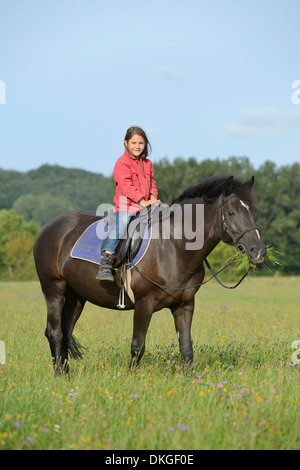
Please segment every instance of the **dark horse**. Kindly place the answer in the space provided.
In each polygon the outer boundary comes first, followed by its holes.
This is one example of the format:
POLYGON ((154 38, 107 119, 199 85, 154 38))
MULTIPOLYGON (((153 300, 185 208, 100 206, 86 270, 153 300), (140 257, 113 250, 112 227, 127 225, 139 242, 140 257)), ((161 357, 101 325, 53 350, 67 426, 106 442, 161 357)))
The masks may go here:
MULTIPOLYGON (((144 278, 137 270, 132 270, 131 288, 134 294, 134 302, 125 294, 126 309, 134 309, 134 322, 131 349, 131 367, 139 362, 145 350, 145 339, 152 315, 156 311, 168 307, 173 315, 183 364, 188 365, 193 361, 193 352, 190 332, 194 307, 194 297, 205 276, 204 260, 221 240, 240 249, 244 249, 251 263, 256 265, 263 262, 266 254, 266 247, 262 242, 255 222, 257 213, 252 192, 254 177, 244 183, 236 177, 223 176, 206 179, 187 188, 174 202, 182 206, 188 203, 192 209, 194 226, 196 205, 204 204, 204 242, 202 248, 196 250, 186 249, 187 240, 184 236, 180 239, 173 236, 178 222, 171 212, 170 219, 170 235, 168 239, 153 239, 146 254, 139 263, 138 268, 148 279, 144 278)), ((43 227, 35 242, 34 253, 36 267, 47 306, 47 325, 45 334, 49 342, 56 374, 68 370, 68 351, 75 358, 82 357, 82 348, 72 334, 75 325, 87 301, 102 307, 116 309, 121 288, 115 283, 107 283, 96 280, 98 265, 86 261, 71 258, 70 253, 74 244, 88 226, 100 218, 94 214, 83 212, 71 212, 52 219, 43 227)))

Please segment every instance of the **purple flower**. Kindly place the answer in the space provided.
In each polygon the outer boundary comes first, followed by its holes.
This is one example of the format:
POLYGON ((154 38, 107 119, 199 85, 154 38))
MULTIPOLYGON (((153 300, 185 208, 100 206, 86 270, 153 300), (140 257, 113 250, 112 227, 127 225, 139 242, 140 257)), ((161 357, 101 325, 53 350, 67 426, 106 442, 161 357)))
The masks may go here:
POLYGON ((171 426, 168 430, 169 433, 173 433, 174 432, 174 428, 172 427, 171 426))
POLYGON ((136 394, 135 393, 133 397, 136 401, 138 399, 138 395, 136 394))
POLYGON ((178 423, 178 427, 179 427, 181 431, 186 431, 187 429, 187 427, 185 425, 178 423))
POLYGON ((17 422, 13 423, 13 425, 16 429, 17 428, 21 427, 21 423, 20 422, 17 422))
POLYGON ((222 381, 224 382, 221 382, 218 384, 217 385, 218 388, 222 388, 224 384, 227 384, 227 381, 222 381))
POLYGON ((176 365, 175 364, 175 368, 178 370, 182 369, 179 367, 181 366, 176 365))

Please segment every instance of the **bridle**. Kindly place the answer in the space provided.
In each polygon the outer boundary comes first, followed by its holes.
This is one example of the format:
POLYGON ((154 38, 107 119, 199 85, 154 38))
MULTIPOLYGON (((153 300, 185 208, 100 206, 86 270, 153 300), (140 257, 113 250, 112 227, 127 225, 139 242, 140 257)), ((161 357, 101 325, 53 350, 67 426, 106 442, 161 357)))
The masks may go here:
MULTIPOLYGON (((244 230, 237 235, 233 233, 232 229, 226 221, 224 207, 227 201, 237 196, 234 193, 226 197, 222 194, 218 205, 218 228, 220 240, 228 244, 228 241, 225 241, 223 237, 223 230, 229 235, 238 251, 243 254, 244 250, 245 252, 244 246, 239 243, 240 239, 248 232, 252 230, 260 230, 257 226, 252 226, 244 230)), ((216 273, 212 269, 207 259, 204 260, 205 263, 210 271, 212 275, 209 279, 205 281, 195 285, 183 287, 174 287, 164 286, 152 280, 142 273, 138 267, 134 265, 134 269, 145 279, 154 285, 163 289, 168 290, 184 290, 201 286, 205 284, 214 278, 223 287, 227 289, 233 289, 239 286, 244 279, 248 274, 251 268, 249 264, 249 268, 239 281, 233 286, 226 286, 218 279, 217 275, 225 269, 235 261, 238 255, 237 255, 216 273)))
POLYGON ((224 240, 223 235, 223 230, 229 235, 233 242, 237 250, 242 253, 244 252, 244 247, 239 242, 242 237, 247 233, 252 230, 256 230, 260 232, 259 228, 255 225, 248 228, 244 230, 237 235, 233 233, 232 229, 226 220, 224 207, 227 201, 233 198, 238 197, 234 193, 224 198, 224 195, 221 196, 218 206, 218 228, 220 239, 225 243, 229 243, 224 240))

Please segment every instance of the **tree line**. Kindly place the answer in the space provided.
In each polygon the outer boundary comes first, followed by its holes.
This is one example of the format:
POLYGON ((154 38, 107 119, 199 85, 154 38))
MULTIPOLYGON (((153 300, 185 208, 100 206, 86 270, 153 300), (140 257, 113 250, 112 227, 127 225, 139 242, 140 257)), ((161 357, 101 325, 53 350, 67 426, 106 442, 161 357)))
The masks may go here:
MULTIPOLYGON (((99 174, 78 169, 69 169, 56 165, 47 164, 25 173, 0 169, 0 279, 35 279, 35 272, 32 254, 32 246, 41 226, 54 216, 73 210, 90 210, 95 211, 99 204, 112 202, 115 190, 113 176, 107 177, 99 174)), ((188 186, 204 178, 220 174, 236 175, 246 180, 255 175, 254 193, 259 211, 258 222, 264 242, 271 245, 281 253, 281 261, 280 274, 300 274, 300 164, 277 166, 271 161, 264 162, 259 168, 255 169, 247 157, 230 157, 226 159, 207 159, 199 162, 194 158, 184 159, 179 157, 171 161, 165 157, 153 165, 159 193, 159 199, 168 204, 188 186)), ((230 249, 222 244, 214 252, 214 260, 219 266, 230 254, 230 249)))

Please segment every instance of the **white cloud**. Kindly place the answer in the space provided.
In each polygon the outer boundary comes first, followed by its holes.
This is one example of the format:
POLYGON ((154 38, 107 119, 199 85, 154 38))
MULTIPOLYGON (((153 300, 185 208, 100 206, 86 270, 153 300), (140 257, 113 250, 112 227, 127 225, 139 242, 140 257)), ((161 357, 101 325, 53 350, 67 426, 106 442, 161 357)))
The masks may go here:
POLYGON ((289 111, 283 111, 273 106, 262 106, 260 107, 253 107, 243 108, 237 111, 236 115, 232 123, 227 125, 224 130, 226 136, 233 138, 249 139, 263 137, 272 137, 280 135, 296 127, 300 127, 300 109, 296 109, 289 111))
POLYGON ((152 126, 145 126, 144 129, 147 135, 153 135, 157 133, 158 131, 158 129, 156 127, 152 126))
POLYGON ((176 80, 184 78, 183 74, 182 73, 167 66, 163 66, 163 65, 158 68, 158 75, 160 78, 176 80))

